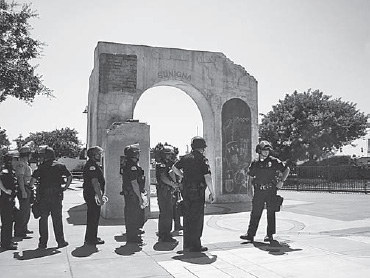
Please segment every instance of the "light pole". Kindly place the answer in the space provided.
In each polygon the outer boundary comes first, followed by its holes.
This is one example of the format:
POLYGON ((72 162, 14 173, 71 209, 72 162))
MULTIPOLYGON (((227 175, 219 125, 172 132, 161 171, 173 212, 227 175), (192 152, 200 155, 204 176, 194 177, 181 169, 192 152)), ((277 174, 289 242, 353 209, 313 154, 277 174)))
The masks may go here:
POLYGON ((87 151, 88 137, 88 107, 87 105, 82 113, 86 114, 86 142, 85 147, 87 151))

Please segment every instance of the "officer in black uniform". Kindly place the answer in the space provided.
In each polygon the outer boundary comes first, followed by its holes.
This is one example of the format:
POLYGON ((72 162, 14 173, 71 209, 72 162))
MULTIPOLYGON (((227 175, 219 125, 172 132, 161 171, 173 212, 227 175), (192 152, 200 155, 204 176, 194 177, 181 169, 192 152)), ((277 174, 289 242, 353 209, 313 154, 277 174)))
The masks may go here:
POLYGON ((48 238, 48 218, 51 213, 55 238, 58 244, 58 249, 67 246, 68 244, 64 237, 62 217, 62 210, 63 192, 70 186, 72 179, 72 175, 67 169, 65 165, 55 160, 55 153, 53 149, 49 147, 46 147, 41 154, 41 163, 33 173, 30 183, 30 187, 34 186, 36 181, 39 180, 39 185, 37 185, 37 199, 40 205, 40 212, 41 216, 39 222, 39 231, 40 235, 38 249, 46 249, 48 238), (68 177, 64 186, 61 186, 64 182, 64 177, 68 177))
POLYGON ((144 211, 145 205, 142 195, 146 193, 145 188, 145 178, 143 169, 138 165, 140 154, 140 148, 138 143, 124 147, 124 153, 125 159, 121 166, 120 173, 122 177, 122 190, 121 195, 124 195, 125 203, 124 213, 125 217, 127 243, 133 243, 141 245, 143 242, 141 236, 142 232, 139 230, 143 227, 144 221, 144 211))
POLYGON ((158 234, 159 241, 174 243, 178 241, 172 237, 171 232, 172 228, 173 210, 173 205, 175 200, 173 194, 176 189, 179 188, 179 184, 175 182, 169 174, 170 171, 174 162, 173 158, 175 157, 175 147, 168 145, 163 145, 160 143, 156 145, 155 151, 157 148, 159 153, 159 157, 156 164, 157 194, 159 209, 158 234))
POLYGON ((15 218, 15 203, 14 199, 16 195, 16 182, 15 173, 12 166, 12 156, 7 154, 3 156, 4 166, 0 173, 0 209, 2 226, 1 227, 1 247, 7 250, 17 250, 17 245, 11 240, 12 238, 13 223, 15 218))
POLYGON ((258 158, 253 161, 250 165, 247 173, 248 175, 248 188, 254 191, 252 202, 252 210, 250 216, 249 228, 246 234, 240 236, 241 239, 253 242, 265 204, 267 209, 267 234, 264 239, 265 242, 269 242, 273 241, 273 236, 276 232, 275 202, 277 189, 282 188, 284 182, 289 174, 290 170, 285 164, 278 159, 270 155, 272 148, 271 144, 267 141, 263 140, 256 146, 256 151, 258 154, 258 158))
POLYGON ((87 221, 85 236, 84 240, 86 244, 93 245, 106 243, 101 238, 97 237, 100 215, 101 211, 101 207, 104 203, 103 195, 105 190, 105 181, 101 167, 97 163, 101 161, 102 155, 104 150, 98 146, 88 148, 87 153, 88 160, 86 163, 83 170, 83 196, 85 201, 87 205, 87 221))
POLYGON ((172 170, 178 175, 183 178, 182 183, 183 188, 182 193, 184 205, 183 226, 183 236, 184 240, 183 245, 183 251, 200 252, 206 251, 209 249, 201 245, 201 238, 203 229, 204 221, 205 190, 207 186, 210 192, 209 201, 214 202, 211 173, 207 158, 203 155, 207 144, 201 136, 197 136, 192 139, 191 144, 192 152, 180 158, 181 159, 173 165, 172 170))

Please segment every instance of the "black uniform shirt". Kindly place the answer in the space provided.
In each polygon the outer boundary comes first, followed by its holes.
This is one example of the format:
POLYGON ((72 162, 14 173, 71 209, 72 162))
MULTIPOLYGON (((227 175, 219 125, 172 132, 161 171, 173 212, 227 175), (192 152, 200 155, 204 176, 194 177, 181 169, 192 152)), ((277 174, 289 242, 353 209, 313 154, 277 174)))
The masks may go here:
POLYGON ((268 156, 267 158, 262 161, 258 159, 254 160, 249 167, 248 171, 248 175, 254 177, 253 183, 257 184, 264 184, 275 183, 277 174, 278 171, 283 172, 287 169, 287 167, 283 162, 276 158, 272 156, 268 156))
POLYGON ((16 183, 15 174, 14 170, 10 167, 4 167, 0 172, 0 178, 3 184, 3 186, 7 189, 11 189, 13 192, 16 187, 16 183))
POLYGON ((168 174, 171 168, 171 166, 172 165, 160 162, 158 163, 156 163, 156 177, 158 185, 161 185, 168 186, 168 185, 164 183, 161 179, 161 175, 164 175, 168 177, 170 181, 171 180, 172 180, 169 176, 169 174, 168 174))
POLYGON ((40 181, 40 189, 47 188, 60 188, 63 183, 63 176, 67 177, 71 176, 71 174, 68 170, 65 165, 58 162, 54 160, 55 161, 47 161, 39 165, 37 169, 33 172, 32 177, 40 181))
POLYGON ((103 173, 101 168, 96 162, 91 159, 89 159, 86 163, 83 170, 83 179, 84 177, 83 187, 84 193, 93 196, 95 196, 95 191, 92 184, 92 179, 94 178, 98 179, 100 186, 101 191, 104 193, 105 189, 105 181, 103 173))
POLYGON ((138 182, 139 186, 140 192, 144 192, 145 190, 145 181, 144 170, 132 160, 131 159, 127 159, 127 161, 125 165, 121 171, 123 186, 123 188, 125 188, 128 190, 133 190, 132 187, 131 181, 137 180, 136 181, 138 182))
POLYGON ((181 169, 183 170, 184 178, 184 182, 205 182, 204 175, 208 174, 212 174, 208 163, 208 159, 202 154, 200 152, 196 151, 193 150, 192 152, 180 158, 174 165, 177 169, 181 169))

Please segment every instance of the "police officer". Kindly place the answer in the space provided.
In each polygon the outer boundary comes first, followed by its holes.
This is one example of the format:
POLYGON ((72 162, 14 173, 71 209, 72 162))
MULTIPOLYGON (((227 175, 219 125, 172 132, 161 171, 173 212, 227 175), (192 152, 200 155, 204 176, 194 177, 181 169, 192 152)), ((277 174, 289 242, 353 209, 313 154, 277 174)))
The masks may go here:
POLYGON ((210 192, 209 201, 214 202, 211 173, 207 158, 204 156, 204 152, 207 145, 204 139, 199 136, 197 136, 191 139, 191 145, 192 151, 181 158, 171 167, 176 174, 183 178, 182 183, 183 188, 182 193, 184 205, 183 226, 183 235, 184 239, 183 246, 183 251, 198 252, 208 251, 208 248, 201 245, 201 239, 203 228, 204 218, 205 190, 207 186, 210 192))
POLYGON ((175 190, 179 188, 179 184, 174 181, 169 174, 170 171, 174 162, 175 154, 175 150, 173 146, 167 145, 163 145, 160 143, 158 143, 155 149, 159 149, 159 153, 160 153, 158 161, 156 164, 157 194, 159 209, 158 234, 158 240, 163 242, 167 242, 174 243, 178 241, 172 237, 171 232, 172 228, 173 210, 174 198, 173 194, 175 190))
POLYGON ((29 230, 28 229, 28 224, 30 217, 31 209, 31 205, 30 200, 33 193, 33 188, 30 187, 30 179, 31 181, 32 170, 28 163, 31 155, 31 150, 28 146, 24 146, 19 149, 20 158, 18 162, 16 163, 14 168, 17 181, 19 187, 19 191, 17 195, 19 202, 19 211, 17 215, 14 228, 16 237, 25 237, 29 234, 34 232, 29 230))
POLYGON ((16 250, 17 246, 12 240, 12 235, 13 225, 15 214, 15 204, 14 200, 16 192, 16 182, 15 175, 12 164, 13 157, 8 154, 3 156, 4 166, 0 173, 0 209, 2 226, 1 227, 1 247, 7 250, 16 250))
POLYGON ((64 237, 62 217, 62 208, 63 192, 70 186, 72 179, 71 173, 67 170, 66 166, 55 160, 55 154, 53 149, 49 147, 46 147, 41 155, 41 163, 33 173, 29 186, 33 187, 38 179, 39 183, 37 186, 37 198, 39 202, 41 216, 39 222, 39 230, 40 236, 38 245, 39 249, 47 249, 48 233, 48 218, 51 213, 55 237, 59 249, 68 245, 64 237), (61 186, 64 182, 64 177, 67 177, 66 183, 64 187, 61 186))
POLYGON ((145 194, 145 178, 143 169, 138 165, 140 154, 140 149, 139 144, 134 144, 125 147, 124 150, 125 161, 121 166, 120 173, 122 177, 122 190, 121 195, 124 195, 125 203, 125 209, 124 207, 127 243, 143 244, 141 236, 142 232, 139 230, 143 227, 144 221, 144 211, 145 205, 142 194, 145 194))
POLYGON ((277 189, 281 189, 285 180, 289 174, 290 170, 285 164, 278 159, 270 155, 272 148, 271 144, 267 141, 263 140, 256 146, 256 151, 258 154, 258 158, 253 161, 250 165, 247 173, 248 175, 248 188, 254 192, 252 202, 252 210, 250 216, 249 228, 246 234, 240 236, 241 239, 253 242, 265 204, 267 209, 267 234, 264 239, 265 242, 269 242, 273 241, 273 236, 276 232, 275 200, 277 189))
POLYGON ((101 205, 104 204, 103 196, 105 189, 105 181, 102 170, 98 164, 101 160, 103 152, 103 149, 98 146, 96 146, 88 149, 87 153, 88 159, 84 167, 83 172, 83 176, 84 180, 83 185, 83 193, 84 199, 87 205, 87 222, 85 236, 85 243, 90 245, 101 244, 106 243, 101 238, 97 237, 101 209, 101 205))

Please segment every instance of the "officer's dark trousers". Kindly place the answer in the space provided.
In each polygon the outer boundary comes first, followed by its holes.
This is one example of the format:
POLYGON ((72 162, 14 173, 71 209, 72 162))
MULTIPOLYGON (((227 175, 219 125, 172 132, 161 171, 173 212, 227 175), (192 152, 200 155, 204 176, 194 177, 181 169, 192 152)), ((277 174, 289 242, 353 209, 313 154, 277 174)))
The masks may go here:
POLYGON ((1 246, 4 247, 8 247, 11 243, 13 225, 14 215, 14 204, 12 201, 8 201, 10 196, 3 192, 2 191, 2 195, 0 197, 0 203, 1 223, 2 223, 1 230, 1 246))
POLYGON ((48 240, 48 218, 51 213, 51 215, 55 238, 58 244, 65 242, 64 236, 62 218, 62 205, 63 195, 56 192, 52 193, 46 193, 42 195, 40 202, 40 206, 41 216, 39 222, 39 231, 40 235, 39 242, 40 245, 46 245, 48 240))
POLYGON ((87 220, 85 236, 85 242, 89 242, 92 243, 96 241, 97 239, 98 228, 101 210, 101 206, 96 205, 95 197, 89 196, 90 197, 85 197, 85 201, 87 205, 87 220))
POLYGON ((144 210, 140 208, 139 197, 132 191, 131 191, 123 197, 125 197, 124 217, 125 217, 126 232, 127 242, 141 243, 141 235, 138 230, 143 226, 144 210))
POLYGON ((173 215, 174 225, 175 230, 179 229, 181 226, 180 215, 178 211, 176 203, 179 201, 180 197, 179 192, 175 192, 174 196, 173 205, 173 215))
POLYGON ((30 219, 31 207, 30 200, 31 194, 31 190, 26 187, 27 197, 28 198, 21 198, 21 192, 19 197, 18 195, 19 205, 20 206, 19 211, 16 216, 16 219, 14 227, 15 233, 17 235, 25 235, 27 230, 28 230, 28 223, 30 219))
POLYGON ((165 239, 171 237, 172 224, 173 212, 173 196, 171 192, 171 190, 169 186, 157 186, 157 196, 159 208, 158 234, 159 239, 165 239))
POLYGON ((252 202, 252 213, 251 211, 249 226, 247 234, 251 236, 255 236, 259 223, 264 208, 264 204, 266 203, 267 213, 267 235, 272 235, 276 233, 276 220, 274 207, 273 198, 276 194, 275 189, 271 188, 264 190, 258 190, 260 189, 255 190, 252 202))
POLYGON ((184 205, 183 228, 183 238, 184 240, 183 245, 183 249, 199 249, 201 246, 201 242, 200 237, 201 239, 203 229, 204 221, 204 200, 198 200, 192 201, 184 199, 184 205))

